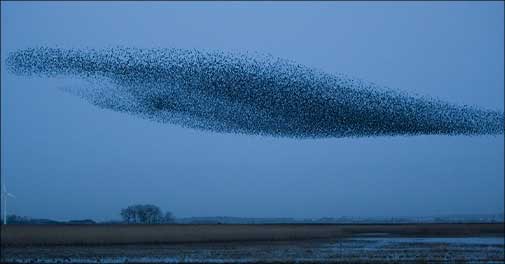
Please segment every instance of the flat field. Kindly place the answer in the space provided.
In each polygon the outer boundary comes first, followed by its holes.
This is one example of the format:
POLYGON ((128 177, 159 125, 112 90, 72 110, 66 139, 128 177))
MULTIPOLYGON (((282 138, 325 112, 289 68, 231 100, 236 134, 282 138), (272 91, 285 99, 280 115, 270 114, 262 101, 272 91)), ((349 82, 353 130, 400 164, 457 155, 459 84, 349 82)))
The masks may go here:
POLYGON ((475 236, 499 234, 504 234, 504 223, 489 224, 382 224, 378 225, 370 224, 346 224, 342 225, 336 224, 274 224, 252 225, 159 225, 10 225, 2 226, 1 233, 1 246, 46 245, 107 245, 130 244, 156 244, 179 243, 212 242, 261 241, 284 241, 333 238, 351 236, 367 233, 386 233, 390 235, 405 236, 475 236))
POLYGON ((102 225, 6 226, 2 227, 1 263, 190 263, 391 263, 505 263, 504 223, 499 224, 441 224, 335 225, 102 225))

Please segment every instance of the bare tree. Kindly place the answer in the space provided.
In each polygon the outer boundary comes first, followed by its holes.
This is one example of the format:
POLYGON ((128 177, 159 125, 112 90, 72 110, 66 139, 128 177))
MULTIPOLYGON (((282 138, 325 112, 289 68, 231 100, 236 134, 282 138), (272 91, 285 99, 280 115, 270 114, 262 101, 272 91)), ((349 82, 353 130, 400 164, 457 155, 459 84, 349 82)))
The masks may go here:
MULTIPOLYGON (((165 223, 167 218, 166 217, 167 215, 164 216, 160 208, 154 205, 147 204, 145 205, 133 205, 126 208, 122 209, 120 214, 122 218, 124 223, 145 224, 154 224, 165 223)), ((170 219, 174 219, 171 213, 167 213, 170 215, 170 219)))

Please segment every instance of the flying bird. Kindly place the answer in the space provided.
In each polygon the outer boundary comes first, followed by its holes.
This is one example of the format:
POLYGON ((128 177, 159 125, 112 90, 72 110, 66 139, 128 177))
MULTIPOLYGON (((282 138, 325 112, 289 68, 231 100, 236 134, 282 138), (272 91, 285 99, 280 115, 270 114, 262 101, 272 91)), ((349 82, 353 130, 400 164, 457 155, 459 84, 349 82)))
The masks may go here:
POLYGON ((416 96, 338 74, 328 73, 287 60, 264 55, 250 55, 178 49, 146 49, 124 48, 92 49, 68 49, 40 47, 20 50, 10 53, 6 60, 8 70, 17 75, 46 77, 71 76, 89 81, 86 87, 66 90, 101 108, 122 112, 158 122, 176 124, 186 127, 217 132, 297 138, 361 137, 428 135, 498 135, 504 132, 504 112, 463 105, 458 105, 428 97, 416 96))

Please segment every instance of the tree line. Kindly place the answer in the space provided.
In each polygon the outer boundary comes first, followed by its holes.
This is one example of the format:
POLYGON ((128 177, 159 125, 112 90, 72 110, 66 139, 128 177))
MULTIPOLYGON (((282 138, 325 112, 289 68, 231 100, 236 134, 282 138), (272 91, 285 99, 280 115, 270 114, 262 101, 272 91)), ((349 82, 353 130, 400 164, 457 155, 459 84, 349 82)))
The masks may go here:
POLYGON ((175 223, 175 218, 171 212, 164 212, 157 206, 149 204, 143 205, 139 204, 136 205, 131 205, 126 208, 122 209, 120 214, 124 223, 131 224, 152 224, 175 223))
MULTIPOLYGON (((76 220, 60 221, 49 219, 42 219, 16 215, 12 214, 7 216, 7 223, 10 224, 82 224, 153 224, 166 224, 175 223, 175 217, 170 211, 164 212, 157 206, 150 204, 135 204, 120 210, 121 221, 115 221, 96 222, 91 219, 84 219, 76 220)), ((1 221, 3 225, 3 221, 1 221)))

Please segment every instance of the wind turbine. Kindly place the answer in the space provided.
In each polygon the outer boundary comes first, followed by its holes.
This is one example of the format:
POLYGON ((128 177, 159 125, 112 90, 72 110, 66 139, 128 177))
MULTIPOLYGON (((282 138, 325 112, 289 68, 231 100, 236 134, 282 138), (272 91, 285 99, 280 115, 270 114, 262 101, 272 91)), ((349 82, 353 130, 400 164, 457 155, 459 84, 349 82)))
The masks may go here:
POLYGON ((9 196, 13 198, 15 198, 16 197, 12 194, 8 192, 7 193, 6 187, 4 182, 2 185, 2 197, 4 202, 3 209, 3 217, 4 215, 3 224, 6 225, 7 223, 7 199, 9 196))

